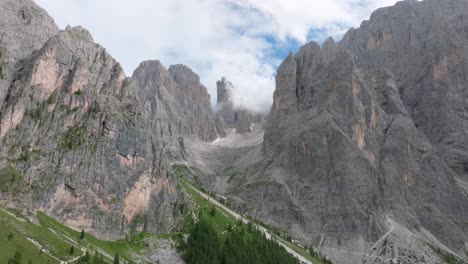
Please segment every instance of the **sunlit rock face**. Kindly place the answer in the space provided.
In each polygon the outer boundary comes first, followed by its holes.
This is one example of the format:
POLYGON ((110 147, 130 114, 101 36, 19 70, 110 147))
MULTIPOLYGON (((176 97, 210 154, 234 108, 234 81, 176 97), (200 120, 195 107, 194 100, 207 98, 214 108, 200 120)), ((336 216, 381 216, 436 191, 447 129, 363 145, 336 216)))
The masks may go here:
POLYGON ((183 65, 171 66, 168 71, 158 61, 148 61, 141 64, 131 78, 126 77, 119 63, 109 55, 103 47, 95 43, 90 33, 81 27, 68 27, 64 30, 59 30, 47 13, 32 2, 32 1, 1 1, 0 28, 4 34, 0 43, 2 78, 0 85, 0 171, 2 177, 18 176, 15 181, 8 182, 0 192, 1 203, 26 211, 42 210, 75 229, 83 229, 105 239, 123 238, 131 230, 161 233, 180 227, 183 222, 181 207, 190 205, 178 186, 177 181, 171 172, 171 162, 186 158, 184 140, 192 138, 207 141, 213 141, 217 136, 209 95, 196 74, 183 65))
POLYGON ((394 7, 379 9, 357 29, 351 29, 338 44, 330 38, 321 46, 313 42, 303 46, 298 52, 285 59, 278 69, 273 104, 265 129, 263 153, 274 161, 269 170, 260 177, 261 182, 240 193, 238 197, 253 197, 256 203, 247 205, 249 211, 270 223, 295 232, 296 237, 320 247, 340 263, 388 263, 366 255, 352 256, 351 252, 364 252, 390 259, 395 258, 405 263, 418 263, 410 255, 437 264, 437 256, 420 241, 436 241, 439 246, 449 248, 464 259, 468 238, 468 201, 466 185, 468 178, 468 144, 466 134, 468 119, 466 112, 467 70, 464 66, 468 59, 468 37, 466 33, 468 8, 467 2, 460 0, 399 1, 394 7), (393 244, 381 253, 382 242, 386 239, 393 244), (402 243, 404 239, 415 241, 412 246, 402 243), (346 249, 348 253, 341 252, 335 248, 346 249), (396 253, 406 250, 406 256, 396 253))

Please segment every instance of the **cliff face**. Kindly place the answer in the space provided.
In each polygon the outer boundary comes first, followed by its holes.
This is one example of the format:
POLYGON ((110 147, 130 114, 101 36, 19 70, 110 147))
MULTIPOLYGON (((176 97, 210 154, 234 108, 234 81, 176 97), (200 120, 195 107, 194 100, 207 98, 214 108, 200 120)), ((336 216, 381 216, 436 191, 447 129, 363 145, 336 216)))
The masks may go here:
POLYGON ((243 134, 252 132, 254 126, 263 124, 264 115, 260 113, 255 113, 245 108, 240 105, 236 105, 234 97, 236 88, 234 86, 227 78, 223 77, 221 80, 217 81, 217 103, 215 107, 215 120, 218 133, 221 137, 226 137, 230 129, 235 129, 236 133, 243 134))
POLYGON ((357 29, 351 29, 338 44, 329 38, 323 45, 309 43, 283 61, 278 70, 273 104, 262 141, 262 130, 251 132, 253 123, 263 122, 263 117, 236 106, 233 100, 234 86, 225 78, 218 82, 218 101, 215 114, 211 109, 210 97, 198 76, 186 66, 175 65, 166 70, 159 61, 145 61, 127 78, 120 65, 81 27, 59 30, 51 18, 30 0, 5 0, 0 5, 0 202, 24 211, 43 210, 70 226, 109 239, 122 238, 131 231, 166 232, 180 226, 183 220, 181 213, 190 203, 171 172, 171 162, 185 161, 199 168, 201 181, 229 197, 229 201, 254 217, 281 228, 306 244, 312 244, 339 263, 440 263, 439 257, 427 243, 464 258, 468 243, 468 152, 466 90, 468 52, 468 3, 463 0, 433 0, 400 2, 393 7, 378 10, 357 29), (219 136, 225 137, 231 128, 239 133, 208 144, 219 136))
MULTIPOLYGON (((329 39, 321 47, 315 43, 304 45, 295 55, 291 54, 278 68, 273 106, 265 130, 263 150, 274 162, 278 176, 269 178, 269 183, 256 185, 249 193, 264 192, 260 205, 249 207, 256 213, 285 228, 297 230, 296 235, 321 247, 327 253, 335 246, 370 252, 366 243, 382 243, 388 233, 397 233, 396 228, 408 234, 433 234, 441 243, 464 256, 468 239, 466 222, 468 218, 467 171, 466 99, 466 70, 468 37, 466 33, 468 8, 467 2, 459 0, 400 1, 393 7, 378 10, 357 29, 350 30, 339 44, 329 39)), ((392 248, 392 252, 401 252, 406 245, 396 243, 392 248)), ((402 263, 414 263, 409 259, 397 254, 402 263)), ((413 254, 429 258, 423 249, 413 254)), ((386 249, 385 257, 393 257, 386 249)))
POLYGON ((184 159, 184 138, 198 138, 202 140, 211 140, 217 137, 206 87, 200 84, 198 76, 184 66, 173 66, 169 72, 158 61, 143 62, 130 79, 126 77, 120 65, 99 45, 94 42, 91 36, 85 29, 77 27, 59 31, 47 14, 30 1, 2 1, 0 8, 7 11, 1 14, 0 28, 6 32, 2 36, 2 71, 5 75, 0 86, 0 174, 0 202, 26 211, 43 210, 75 229, 84 229, 102 238, 112 239, 124 237, 130 230, 145 230, 151 232, 166 232, 181 225, 183 220, 180 208, 189 204, 170 171, 170 163, 175 159, 184 159))
POLYGON ((11 83, 17 67, 20 67, 20 62, 30 56, 32 52, 40 48, 47 40, 58 32, 58 28, 55 24, 52 18, 50 18, 44 10, 37 6, 33 2, 26 0, 20 0, 16 1, 6 0, 0 3, 0 9, 2 16, 0 16, 0 30, 1 34, 0 41, 0 102, 4 101, 8 87, 11 83))

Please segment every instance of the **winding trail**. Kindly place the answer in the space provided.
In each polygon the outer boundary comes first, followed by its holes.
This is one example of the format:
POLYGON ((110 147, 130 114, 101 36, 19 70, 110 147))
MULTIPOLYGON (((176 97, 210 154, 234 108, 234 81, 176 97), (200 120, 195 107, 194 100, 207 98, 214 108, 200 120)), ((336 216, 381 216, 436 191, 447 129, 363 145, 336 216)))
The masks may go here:
POLYGON ((301 263, 306 264, 314 264, 309 260, 305 258, 305 257, 298 253, 288 246, 277 239, 265 228, 253 222, 239 214, 233 211, 208 195, 204 193, 195 187, 189 182, 182 179, 189 187, 196 192, 201 196, 211 203, 218 207, 223 209, 227 213, 246 224, 250 223, 259 230, 265 234, 266 239, 270 240, 274 240, 288 252, 298 259, 301 263))
POLYGON ((23 218, 19 217, 12 213, 7 210, 3 209, 4 208, 0 208, 0 210, 12 217, 21 222, 28 222, 23 218))

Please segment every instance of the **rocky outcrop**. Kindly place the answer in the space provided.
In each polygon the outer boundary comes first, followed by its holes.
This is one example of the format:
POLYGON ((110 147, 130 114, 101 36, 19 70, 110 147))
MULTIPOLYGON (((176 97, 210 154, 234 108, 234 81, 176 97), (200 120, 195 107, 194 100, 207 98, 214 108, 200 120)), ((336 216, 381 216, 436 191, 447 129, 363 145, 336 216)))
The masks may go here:
POLYGON ((214 121, 213 120, 213 110, 211 106, 211 100, 206 87, 202 84, 201 84, 199 76, 186 66, 182 65, 173 65, 168 69, 173 79, 179 86, 181 91, 184 95, 177 98, 180 103, 179 109, 183 109, 185 116, 181 123, 189 126, 184 129, 189 132, 186 134, 197 134, 200 139, 207 141, 212 141, 217 137, 217 133, 214 121))
POLYGON ((168 70, 163 67, 159 61, 145 61, 134 72, 130 86, 137 91, 137 96, 143 117, 147 120, 152 131, 158 132, 160 137, 179 138, 183 143, 183 137, 188 137, 195 136, 203 140, 208 141, 214 140, 217 136, 209 95, 206 88, 201 84, 198 76, 186 66, 180 65, 171 66, 168 70))
POLYGON ((0 102, 4 101, 9 84, 10 85, 18 67, 21 67, 20 62, 30 56, 32 52, 38 49, 51 37, 57 33, 59 29, 45 11, 29 0, 5 0, 0 2, 0 35, 0 102))
POLYGON ((461 0, 400 1, 393 7, 378 10, 372 14, 370 21, 364 21, 360 28, 350 30, 339 44, 329 39, 321 47, 315 43, 309 43, 283 61, 277 72, 273 106, 265 130, 263 152, 272 161, 264 163, 267 168, 243 189, 236 189, 236 196, 244 199, 247 211, 257 217, 291 232, 299 239, 317 246, 339 263, 386 263, 390 259, 397 259, 403 263, 438 263, 437 256, 424 242, 430 242, 462 258, 468 244, 468 230, 465 223, 468 218, 468 197, 466 187, 467 142, 465 134, 467 118, 465 105, 467 48, 468 36, 464 33, 467 25, 468 4, 461 0))
POLYGON ((329 39, 321 46, 311 42, 285 59, 278 69, 274 101, 261 143, 262 131, 251 132, 251 124, 263 121, 262 117, 234 104, 234 86, 224 78, 218 82, 218 101, 215 114, 211 109, 210 97, 197 75, 186 66, 175 65, 166 70, 159 61, 145 61, 136 69, 131 78, 126 77, 120 65, 80 26, 59 31, 51 18, 30 0, 0 2, 0 146, 0 202, 23 211, 43 210, 73 228, 85 230, 105 239, 122 238, 133 231, 166 232, 182 225, 184 210, 190 203, 170 169, 172 161, 186 161, 200 170, 200 182, 228 196, 230 203, 254 217, 279 228, 305 243, 314 245, 338 263, 440 263, 440 256, 433 251, 434 246, 464 259, 468 243, 468 184, 465 92, 468 37, 466 33, 468 6, 464 0, 433 0, 400 2, 393 7, 378 10, 357 29, 351 29, 339 43, 329 39), (213 142, 218 135, 226 136, 228 129, 235 129, 237 133, 213 142))
POLYGON ((261 126, 264 119, 264 115, 260 113, 256 113, 245 108, 235 102, 235 97, 236 89, 230 81, 223 77, 221 80, 217 81, 217 103, 215 107, 215 113, 216 115, 215 120, 218 133, 221 137, 225 137, 228 133, 228 129, 235 129, 236 132, 242 134, 251 132, 255 124, 261 126))
POLYGON ((416 126, 430 141, 450 168, 456 172, 458 176, 468 179, 468 137, 466 137, 466 84, 465 79, 468 73, 464 66, 468 57, 465 30, 468 25, 466 19, 468 12, 468 6, 465 1, 445 0, 439 1, 427 0, 423 2, 412 1, 400 2, 391 9, 380 9, 372 14, 370 21, 364 23, 359 29, 351 30, 346 34, 340 43, 341 47, 351 50, 360 60, 360 64, 365 70, 378 69, 387 69, 393 76, 392 80, 400 95, 402 102, 416 126))
POLYGON ((157 61, 143 62, 130 79, 126 77, 120 65, 99 45, 95 43, 88 31, 78 26, 55 32, 56 27, 46 13, 29 1, 6 1, 0 5, 8 13, 2 13, 0 28, 16 29, 6 22, 22 19, 22 10, 31 23, 31 29, 18 26, 19 40, 12 39, 2 43, 5 54, 16 54, 17 61, 11 61, 9 76, 1 86, 0 139, 0 202, 25 211, 42 210, 68 225, 79 230, 83 229, 101 238, 110 239, 122 238, 132 231, 167 232, 182 225, 184 208, 190 205, 171 171, 171 161, 185 159, 184 139, 214 140, 217 136, 207 90, 200 82, 198 76, 185 66, 177 65, 167 70, 157 61))

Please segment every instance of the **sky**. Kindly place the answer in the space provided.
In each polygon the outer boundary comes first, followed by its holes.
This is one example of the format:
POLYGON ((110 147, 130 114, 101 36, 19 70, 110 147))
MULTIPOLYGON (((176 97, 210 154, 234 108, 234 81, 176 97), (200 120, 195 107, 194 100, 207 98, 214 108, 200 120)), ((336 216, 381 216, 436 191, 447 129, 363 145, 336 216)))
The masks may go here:
POLYGON ((359 26, 362 20, 368 19, 372 11, 380 7, 393 5, 396 0, 130 0, 34 0, 53 17, 60 28, 79 25, 88 29, 93 36, 94 40, 105 47, 109 53, 121 63, 127 76, 131 76, 135 68, 144 60, 160 60, 167 68, 173 64, 183 64, 188 66, 198 74, 202 82, 208 89, 214 104, 216 97, 216 82, 224 76, 236 86, 238 104, 256 111, 268 111, 271 105, 275 83, 274 79, 277 67, 290 52, 296 52, 299 47, 311 41, 315 41, 321 44, 329 35, 338 41, 349 28, 359 26))

